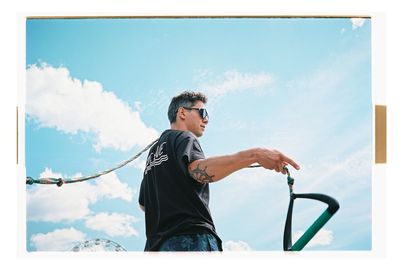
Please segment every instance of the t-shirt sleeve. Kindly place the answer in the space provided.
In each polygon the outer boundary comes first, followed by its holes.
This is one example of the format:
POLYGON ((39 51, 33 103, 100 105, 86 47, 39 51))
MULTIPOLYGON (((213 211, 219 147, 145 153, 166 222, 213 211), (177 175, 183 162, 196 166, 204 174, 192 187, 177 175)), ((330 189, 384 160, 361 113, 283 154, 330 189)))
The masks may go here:
POLYGON ((188 164, 196 160, 205 158, 203 151, 196 137, 189 133, 184 133, 177 143, 178 144, 176 154, 179 165, 184 174, 188 175, 188 164))

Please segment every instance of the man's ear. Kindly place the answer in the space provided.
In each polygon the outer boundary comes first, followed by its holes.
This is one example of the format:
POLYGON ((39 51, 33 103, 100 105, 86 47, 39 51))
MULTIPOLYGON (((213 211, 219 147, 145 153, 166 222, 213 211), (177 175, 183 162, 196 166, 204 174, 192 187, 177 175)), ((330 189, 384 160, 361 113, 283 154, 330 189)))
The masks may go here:
POLYGON ((183 120, 186 118, 185 109, 183 107, 179 107, 177 113, 177 117, 178 117, 183 120))

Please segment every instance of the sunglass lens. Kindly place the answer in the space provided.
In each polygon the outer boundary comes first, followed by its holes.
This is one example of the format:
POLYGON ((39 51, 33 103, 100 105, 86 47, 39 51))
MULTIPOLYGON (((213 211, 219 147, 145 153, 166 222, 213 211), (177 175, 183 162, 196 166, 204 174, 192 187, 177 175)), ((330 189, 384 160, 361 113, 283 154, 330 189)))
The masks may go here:
POLYGON ((206 109, 200 109, 200 113, 202 118, 205 119, 207 117, 208 119, 208 114, 206 109))

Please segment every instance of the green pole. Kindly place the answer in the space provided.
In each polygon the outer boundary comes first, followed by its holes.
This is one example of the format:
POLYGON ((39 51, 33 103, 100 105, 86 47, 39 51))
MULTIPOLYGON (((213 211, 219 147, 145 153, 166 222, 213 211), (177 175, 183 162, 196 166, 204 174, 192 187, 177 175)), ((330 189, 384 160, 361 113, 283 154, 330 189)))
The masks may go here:
POLYGON ((325 224, 333 215, 328 212, 328 210, 325 210, 319 217, 306 231, 296 242, 291 248, 291 251, 299 251, 303 249, 304 247, 315 235, 325 224))

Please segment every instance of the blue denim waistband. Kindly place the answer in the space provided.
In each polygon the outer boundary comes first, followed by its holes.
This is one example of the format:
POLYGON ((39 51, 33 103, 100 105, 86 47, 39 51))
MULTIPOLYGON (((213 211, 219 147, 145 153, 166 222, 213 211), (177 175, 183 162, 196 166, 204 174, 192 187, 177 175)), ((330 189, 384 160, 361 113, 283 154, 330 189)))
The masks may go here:
POLYGON ((160 247, 158 251, 223 251, 218 246, 217 240, 213 235, 209 234, 186 234, 182 235, 173 236, 164 241, 160 247))

